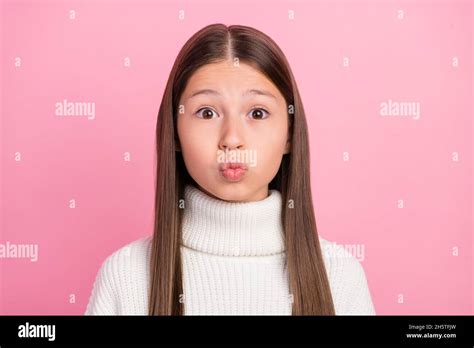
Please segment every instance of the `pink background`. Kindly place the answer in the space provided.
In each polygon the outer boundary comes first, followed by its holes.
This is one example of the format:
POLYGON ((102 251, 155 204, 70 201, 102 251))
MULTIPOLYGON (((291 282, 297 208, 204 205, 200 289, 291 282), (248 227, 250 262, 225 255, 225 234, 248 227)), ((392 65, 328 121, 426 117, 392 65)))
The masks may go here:
POLYGON ((472 114, 472 62, 473 4, 468 1, 349 1, 284 2, 242 1, 223 5, 218 1, 161 2, 141 1, 2 1, 0 17, 1 27, 1 228, 0 243, 39 244, 38 262, 27 259, 0 258, 0 314, 83 314, 100 264, 111 252, 140 237, 153 233, 154 126, 164 87, 176 55, 186 40, 201 27, 215 22, 249 25, 268 33, 288 56, 302 95, 310 131, 313 193, 318 230, 322 237, 340 244, 365 245, 364 267, 377 314, 473 314, 472 219, 472 114), (381 101, 419 101, 421 113, 419 121, 406 117, 383 117, 378 113, 381 101), (55 116, 55 103, 63 100, 96 102, 96 118, 55 116), (178 19, 179 9, 185 9, 185 20, 178 19), (68 208, 70 199, 76 199, 76 209, 68 208), (130 57, 131 67, 124 67, 124 57, 130 57), (15 67, 15 57, 21 57, 21 67, 15 67), (343 57, 349 57, 349 67, 343 67, 343 57), (459 153, 459 161, 452 161, 452 152, 459 153), (294 20, 288 18, 288 10, 295 10, 294 20), (459 59, 459 66, 452 67, 453 56, 459 59), (397 207, 398 199, 404 199, 404 209, 397 207), (69 10, 77 12, 74 20, 69 19, 69 10), (22 161, 14 161, 16 152, 21 153, 22 161), (397 10, 404 10, 404 18, 399 20, 397 10), (452 256, 453 247, 458 247, 459 256, 452 256), (344 151, 349 153, 349 162, 343 159, 344 151), (123 161, 128 151, 132 161, 123 161), (405 301, 397 303, 401 293, 405 301))

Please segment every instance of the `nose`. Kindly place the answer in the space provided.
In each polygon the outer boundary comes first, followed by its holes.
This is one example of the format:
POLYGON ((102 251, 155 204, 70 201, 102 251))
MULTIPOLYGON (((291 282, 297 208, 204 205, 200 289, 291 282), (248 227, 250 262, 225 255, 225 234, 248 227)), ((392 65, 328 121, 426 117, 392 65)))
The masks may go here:
POLYGON ((241 149, 245 146, 244 141, 244 130, 243 119, 238 115, 232 115, 224 119, 221 138, 219 144, 219 149, 223 151, 237 149, 241 149))

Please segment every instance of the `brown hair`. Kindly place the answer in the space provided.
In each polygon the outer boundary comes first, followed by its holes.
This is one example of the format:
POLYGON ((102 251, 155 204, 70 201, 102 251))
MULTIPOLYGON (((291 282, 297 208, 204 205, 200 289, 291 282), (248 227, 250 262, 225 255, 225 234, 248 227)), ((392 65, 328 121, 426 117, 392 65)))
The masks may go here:
POLYGON ((288 268, 289 291, 293 296, 292 315, 334 315, 335 311, 318 237, 311 195, 308 135, 305 114, 296 83, 286 58, 275 42, 265 34, 251 27, 237 25, 211 24, 198 31, 183 46, 177 57, 169 77, 159 109, 156 128, 156 174, 155 215, 150 267, 151 285, 149 296, 149 315, 184 315, 184 305, 180 299, 183 292, 181 254, 180 256, 182 210, 178 205, 183 196, 185 184, 195 184, 184 164, 177 134, 177 114, 179 100, 189 78, 201 66, 215 62, 235 58, 256 68, 274 83, 284 97, 289 108, 291 152, 284 155, 278 173, 269 185, 269 189, 276 189, 282 194, 282 222, 285 236, 286 264, 288 268))

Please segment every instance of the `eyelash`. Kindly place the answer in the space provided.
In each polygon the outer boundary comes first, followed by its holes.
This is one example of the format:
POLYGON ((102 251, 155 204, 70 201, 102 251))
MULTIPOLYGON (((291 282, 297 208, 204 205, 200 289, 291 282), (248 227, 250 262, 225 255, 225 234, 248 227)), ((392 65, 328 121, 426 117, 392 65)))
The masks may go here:
MULTIPOLYGON (((264 108, 263 107, 255 106, 250 110, 251 112, 255 110, 260 110, 264 111, 267 115, 267 116, 258 120, 262 120, 267 118, 270 116, 270 112, 264 108)), ((209 109, 216 113, 217 115, 217 113, 212 107, 208 107, 206 106, 199 109, 195 112, 195 115, 199 114, 201 110, 209 109)), ((201 116, 200 118, 202 118, 201 116)))

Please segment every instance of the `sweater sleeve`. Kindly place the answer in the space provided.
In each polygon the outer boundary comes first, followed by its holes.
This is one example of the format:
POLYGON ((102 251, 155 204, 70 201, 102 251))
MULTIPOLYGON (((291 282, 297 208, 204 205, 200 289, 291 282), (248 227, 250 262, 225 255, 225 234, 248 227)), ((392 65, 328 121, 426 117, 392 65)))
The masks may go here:
POLYGON ((113 255, 107 258, 102 264, 96 276, 86 310, 85 315, 117 315, 117 296, 118 296, 116 284, 116 277, 114 276, 113 259, 113 255))

